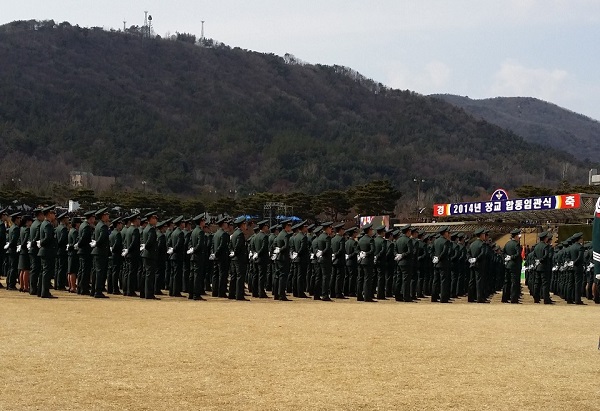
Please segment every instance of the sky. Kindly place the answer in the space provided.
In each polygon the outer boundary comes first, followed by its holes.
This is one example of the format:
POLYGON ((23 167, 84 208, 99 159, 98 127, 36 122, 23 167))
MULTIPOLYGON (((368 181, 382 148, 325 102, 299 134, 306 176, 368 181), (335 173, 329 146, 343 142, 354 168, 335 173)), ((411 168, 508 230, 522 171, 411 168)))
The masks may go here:
POLYGON ((365 76, 393 88, 412 90, 423 94, 446 93, 478 98, 526 96, 535 97, 600 120, 600 48, 597 43, 600 38, 600 0, 381 0, 377 1, 339 0, 256 0, 252 1, 158 0, 24 0, 18 1, 0 0, 0 25, 14 20, 53 19, 57 22, 67 21, 85 27, 122 28, 125 19, 128 26, 143 24, 145 10, 152 16, 155 33, 161 35, 184 32, 201 35, 201 20, 205 21, 205 36, 234 47, 283 55, 288 52, 306 63, 337 64, 353 68, 365 76))

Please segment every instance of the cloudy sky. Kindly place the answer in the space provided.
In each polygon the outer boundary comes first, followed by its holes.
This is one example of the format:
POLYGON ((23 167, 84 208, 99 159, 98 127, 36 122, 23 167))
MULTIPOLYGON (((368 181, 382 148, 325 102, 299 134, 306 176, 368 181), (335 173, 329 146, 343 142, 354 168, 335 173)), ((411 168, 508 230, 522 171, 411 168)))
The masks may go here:
POLYGON ((122 28, 124 19, 128 25, 142 25, 145 9, 152 15, 156 33, 162 36, 178 31, 200 34, 201 20, 205 20, 205 35, 232 46, 282 55, 288 52, 309 63, 336 64, 352 67, 367 76, 394 88, 409 89, 425 94, 449 93, 478 98, 501 96, 534 96, 600 120, 600 56, 597 43, 600 38, 600 0, 305 0, 301 1, 281 0, 234 1, 230 0, 144 0, 31 0, 3 1, 0 23, 24 19, 52 19, 87 26, 122 28))

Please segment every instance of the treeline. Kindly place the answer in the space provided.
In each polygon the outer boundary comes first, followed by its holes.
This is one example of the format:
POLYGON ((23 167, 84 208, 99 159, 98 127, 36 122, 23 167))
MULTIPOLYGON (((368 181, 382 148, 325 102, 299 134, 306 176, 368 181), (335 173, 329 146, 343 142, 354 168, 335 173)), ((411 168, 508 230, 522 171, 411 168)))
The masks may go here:
MULTIPOLYGON (((362 215, 394 215, 399 200, 402 194, 388 181, 373 181, 367 184, 354 186, 346 190, 329 190, 315 195, 299 192, 293 192, 286 194, 259 192, 241 196, 235 193, 210 199, 183 198, 175 195, 168 195, 135 191, 113 191, 97 194, 91 189, 76 189, 63 185, 53 185, 52 196, 40 196, 28 191, 22 191, 16 188, 2 187, 0 191, 0 207, 10 206, 16 208, 25 205, 32 208, 41 204, 55 204, 66 205, 69 200, 77 201, 84 211, 109 206, 114 212, 134 210, 158 210, 165 216, 185 215, 190 216, 205 212, 212 214, 245 215, 263 217, 266 203, 283 203, 287 208, 287 214, 314 220, 320 217, 330 220, 337 221, 347 217, 351 212, 362 215)), ((274 214, 285 209, 274 206, 274 214)))

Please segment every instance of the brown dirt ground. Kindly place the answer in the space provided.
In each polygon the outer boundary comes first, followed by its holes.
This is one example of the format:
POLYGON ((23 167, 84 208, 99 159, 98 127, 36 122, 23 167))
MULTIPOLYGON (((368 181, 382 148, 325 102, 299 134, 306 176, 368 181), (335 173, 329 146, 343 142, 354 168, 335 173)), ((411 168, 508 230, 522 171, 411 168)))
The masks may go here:
POLYGON ((472 305, 461 301, 446 305, 424 302, 410 304, 387 301, 369 305, 350 300, 329 303, 299 300, 288 303, 267 300, 245 302, 211 299, 204 303, 166 297, 157 302, 115 296, 106 301, 57 292, 58 300, 44 300, 0 289, 0 410, 141 410, 145 409, 202 410, 242 409, 247 410, 291 409, 312 410, 434 409, 507 410, 600 410, 600 352, 598 348, 600 306, 534 305, 528 295, 520 306, 501 304, 497 295, 491 305, 472 305))

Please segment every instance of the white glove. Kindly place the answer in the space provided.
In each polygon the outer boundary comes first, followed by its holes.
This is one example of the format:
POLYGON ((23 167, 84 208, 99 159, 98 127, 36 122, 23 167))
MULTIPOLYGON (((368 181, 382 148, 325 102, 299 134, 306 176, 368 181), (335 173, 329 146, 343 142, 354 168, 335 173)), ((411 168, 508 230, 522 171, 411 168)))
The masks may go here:
POLYGON ((111 253, 112 253, 113 247, 111 247, 113 246, 109 247, 111 253))
POLYGON ((316 254, 317 259, 318 258, 321 258, 323 254, 323 251, 322 250, 318 250, 316 254))
POLYGON ((315 259, 315 255, 316 254, 312 253, 310 255, 310 260, 314 260, 315 259))
POLYGON ((167 254, 172 255, 174 251, 173 248, 174 247, 169 247, 167 251, 167 254))
POLYGON ((596 277, 596 279, 600 280, 600 274, 598 274, 594 277, 596 277))
POLYGON ((253 252, 251 251, 249 251, 248 258, 251 259, 253 258, 253 252))
POLYGON ((74 250, 78 250, 79 248, 78 244, 77 243, 73 245, 74 249, 74 250))
POLYGON ((18 245, 17 248, 16 252, 17 251, 18 254, 21 250, 21 245, 18 245))
POLYGON ((32 244, 32 242, 30 241, 28 241, 26 247, 27 245, 27 249, 30 250, 31 250, 32 244))
POLYGON ((121 257, 126 257, 128 254, 128 249, 124 249, 121 254, 123 256, 121 257))
POLYGON ((505 257, 505 262, 507 262, 511 261, 512 257, 508 255, 505 257))
POLYGON ((594 268, 594 263, 590 263, 588 266, 589 270, 590 269, 594 268))
POLYGON ((433 264, 437 264, 439 262, 439 258, 438 256, 434 256, 432 259, 433 264))
POLYGON ((366 258, 367 255, 366 252, 362 251, 359 253, 359 257, 357 257, 361 259, 361 260, 366 258))
POLYGON ((276 247, 273 252, 274 255, 278 255, 280 252, 280 248, 278 247, 276 247))
POLYGON ((252 253, 252 260, 256 262, 257 261, 258 261, 259 256, 257 252, 253 252, 255 253, 252 253))
POLYGON ((377 264, 378 258, 376 255, 374 258, 374 264, 377 264))
POLYGON ((236 252, 232 251, 229 253, 229 257, 231 258, 235 257, 235 253, 236 252))
POLYGON ((216 258, 215 254, 213 253, 211 253, 209 257, 209 261, 214 261, 216 258))
POLYGON ((140 247, 140 252, 144 251, 145 249, 145 244, 142 244, 140 247))
POLYGON ((293 259, 296 259, 298 257, 298 253, 296 252, 292 252, 290 256, 292 260, 293 259))
POLYGON ((93 239, 90 243, 90 247, 93 248, 97 247, 96 246, 96 241, 94 240, 93 239))
POLYGON ((397 262, 403 259, 403 254, 396 254, 394 258, 395 261, 397 262))
POLYGON ((9 248, 9 244, 7 244, 9 243, 5 244, 4 248, 5 250, 9 248))
POLYGON ((37 240, 36 242, 37 248, 40 248, 41 246, 41 240, 37 240))
POLYGON ((193 254, 194 248, 192 247, 193 248, 189 248, 187 251, 187 255, 189 255, 193 254))
POLYGON ((574 261, 569 261, 567 265, 569 266, 567 267, 572 267, 570 268, 574 267, 574 261))
POLYGON ((558 266, 553 266, 552 271, 555 272, 553 271, 558 271, 558 266))
MULTIPOLYGON (((69 251, 69 249, 70 245, 67 245, 66 248, 67 251, 69 251)), ((30 249, 29 244, 28 242, 28 249, 30 249)))
POLYGON ((332 261, 335 261, 336 259, 336 258, 335 254, 332 254, 332 261))
POLYGON ((540 263, 540 260, 538 259, 535 260, 535 265, 533 266, 537 267, 540 263))
POLYGON ((349 254, 345 254, 345 259, 346 261, 350 259, 350 255, 349 254))

